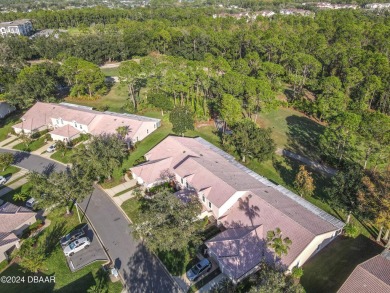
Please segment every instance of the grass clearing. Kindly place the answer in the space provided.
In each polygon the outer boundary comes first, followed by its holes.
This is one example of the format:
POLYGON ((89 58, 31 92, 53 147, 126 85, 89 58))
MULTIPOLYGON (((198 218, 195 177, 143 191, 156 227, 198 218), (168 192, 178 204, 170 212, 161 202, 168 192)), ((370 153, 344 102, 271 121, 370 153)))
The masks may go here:
POLYGON ((139 213, 141 206, 141 202, 138 198, 132 197, 134 198, 131 198, 122 203, 121 207, 125 212, 129 218, 130 218, 133 223, 138 223, 139 221, 139 213))
POLYGON ((309 118, 302 113, 291 108, 279 108, 279 109, 266 113, 262 113, 258 114, 257 122, 261 127, 272 128, 272 136, 278 148, 285 148, 294 152, 315 160, 319 159, 320 152, 318 148, 320 135, 322 134, 325 128, 324 126, 309 118))
POLYGON ((73 149, 69 149, 64 155, 63 152, 59 151, 54 152, 50 157, 52 159, 56 160, 65 164, 71 163, 70 162, 71 158, 73 154, 73 149))
POLYGON ((99 110, 106 108, 110 111, 118 112, 122 113, 125 112, 124 108, 126 103, 128 99, 128 95, 127 90, 125 86, 120 86, 120 83, 115 83, 112 87, 107 94, 95 100, 81 100, 76 98, 68 97, 65 100, 66 102, 81 105, 92 107, 99 110))
POLYGON ((119 76, 119 67, 114 67, 112 68, 101 68, 101 70, 105 75, 106 76, 110 77, 111 76, 119 76))
POLYGON ((384 249, 373 241, 362 235, 361 235, 354 239, 340 236, 331 243, 306 263, 303 266, 304 273, 301 282, 307 293, 321 293, 336 292, 347 278, 350 275, 357 265, 378 254, 384 249))
MULTIPOLYGON (((102 264, 101 262, 96 262, 74 273, 69 270, 65 257, 56 239, 55 239, 49 253, 44 265, 45 269, 37 275, 40 276, 55 276, 55 283, 40 283, 2 284, 2 291, 7 292, 86 292, 91 286, 96 284, 96 275, 102 264)), ((64 217, 65 212, 65 208, 60 208, 52 211, 48 216, 51 221, 51 225, 40 234, 38 241, 47 243, 46 236, 57 234, 63 235, 69 232, 79 224, 76 213, 69 217, 64 217)), ((28 276, 33 276, 33 272, 24 272, 18 264, 13 264, 4 271, 1 275, 10 276, 23 276, 27 279, 28 276)), ((120 282, 114 283, 108 283, 108 292, 113 293, 118 293, 122 291, 122 286, 120 282)))

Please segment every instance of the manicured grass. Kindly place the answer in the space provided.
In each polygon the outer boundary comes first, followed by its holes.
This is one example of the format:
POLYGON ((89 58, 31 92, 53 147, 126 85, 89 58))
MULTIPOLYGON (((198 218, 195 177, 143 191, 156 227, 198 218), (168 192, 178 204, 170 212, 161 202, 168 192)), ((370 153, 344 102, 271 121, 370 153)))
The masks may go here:
POLYGON ((361 235, 354 239, 340 236, 331 243, 310 260, 303 266, 304 272, 301 282, 307 293, 321 293, 336 292, 358 264, 380 253, 383 249, 383 248, 364 236, 361 235))
POLYGON ((68 150, 64 155, 63 152, 59 151, 54 152, 50 157, 51 158, 58 161, 63 163, 66 164, 70 163, 71 157, 73 153, 73 152, 72 148, 71 150, 68 150))
POLYGON ((101 68, 101 70, 105 75, 106 76, 119 76, 119 67, 115 67, 117 68, 101 68))
POLYGON ((45 140, 46 140, 45 136, 41 136, 41 137, 33 141, 27 146, 26 145, 24 142, 22 142, 14 146, 13 149, 30 152, 34 151, 44 146, 45 144, 45 140))
MULTIPOLYGON (((27 183, 15 189, 0 197, 2 200, 13 203, 14 204, 19 206, 23 206, 25 205, 25 201, 17 201, 13 200, 13 196, 18 193, 29 194, 29 192, 32 186, 28 181, 27 183)), ((29 198, 25 199, 28 200, 28 199, 29 198)))
POLYGON ((134 197, 134 198, 129 199, 122 203, 121 207, 125 212, 129 218, 130 218, 133 223, 138 223, 139 221, 139 213, 141 205, 141 201, 138 199, 134 197))
POLYGON ((108 107, 108 111, 121 112, 121 113, 125 112, 124 108, 127 101, 129 100, 127 90, 125 86, 120 86, 120 83, 115 83, 107 94, 96 100, 82 100, 75 98, 67 97, 65 102, 92 107, 93 107, 99 110, 103 109, 103 107, 108 107))
POLYGON ((6 139, 9 132, 12 130, 12 126, 17 123, 22 115, 22 113, 14 112, 9 116, 4 119, 1 119, 0 122, 0 141, 2 141, 6 139))
MULTIPOLYGON (((101 262, 94 263, 76 272, 72 273, 69 269, 64 255, 58 243, 57 238, 52 235, 63 235, 70 231, 79 224, 76 213, 68 217, 64 217, 65 209, 61 208, 51 212, 48 217, 51 221, 51 225, 40 235, 38 241, 46 243, 49 252, 44 264, 45 269, 38 275, 47 276, 55 276, 55 283, 21 284, 2 284, 2 289, 5 292, 51 292, 55 291, 62 292, 86 292, 91 286, 96 284, 96 275, 102 264, 101 262), (47 235, 53 238, 51 242, 47 242, 47 235)), ((23 272, 16 263, 5 270, 1 275, 14 276, 27 276, 33 276, 34 274, 30 272, 23 272)), ((119 283, 109 283, 108 292, 114 293, 121 292, 123 286, 119 283)))
POLYGON ((0 170, 0 176, 6 176, 4 177, 11 176, 13 174, 14 174, 20 171, 21 169, 15 166, 14 166, 10 165, 12 166, 7 167, 4 171, 0 170))
POLYGON ((4 261, 0 262, 0 272, 4 270, 8 265, 8 263, 9 265, 8 260, 2 260, 4 261))
POLYGON ((320 152, 318 148, 320 135, 324 132, 325 127, 310 119, 302 113, 290 108, 279 108, 279 109, 266 113, 260 113, 258 116, 257 123, 262 127, 270 127, 272 130, 272 136, 278 148, 286 148, 294 152, 315 160, 319 159, 320 152))

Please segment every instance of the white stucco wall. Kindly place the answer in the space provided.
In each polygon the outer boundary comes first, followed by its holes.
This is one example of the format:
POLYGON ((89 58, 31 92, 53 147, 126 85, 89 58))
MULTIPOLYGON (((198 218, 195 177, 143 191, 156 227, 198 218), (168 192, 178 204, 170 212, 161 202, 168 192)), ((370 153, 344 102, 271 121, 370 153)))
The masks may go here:
POLYGON ((133 142, 141 141, 142 140, 156 130, 159 126, 159 122, 147 121, 145 122, 143 122, 138 130, 134 133, 130 133, 129 137, 130 136, 133 142))
MULTIPOLYGON (((331 231, 331 232, 316 236, 308 246, 301 253, 292 263, 287 269, 291 271, 293 267, 299 266, 299 267, 303 265, 307 260, 318 252, 337 237, 337 231, 331 231)), ((339 230, 338 231, 341 231, 341 229, 339 230)))
POLYGON ((247 191, 238 191, 232 195, 218 210, 218 218, 219 218, 225 214, 227 210, 233 206, 246 192, 247 194, 247 191))

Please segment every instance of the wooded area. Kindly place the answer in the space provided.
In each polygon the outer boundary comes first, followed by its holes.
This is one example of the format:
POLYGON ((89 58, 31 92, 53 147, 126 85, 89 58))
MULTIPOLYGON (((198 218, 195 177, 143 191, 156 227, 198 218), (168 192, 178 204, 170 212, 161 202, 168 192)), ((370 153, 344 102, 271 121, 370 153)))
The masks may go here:
MULTIPOLYGON (((92 96, 104 93, 103 75, 95 64, 133 59, 122 63, 119 69, 120 83, 128 89, 129 99, 126 109, 135 113, 142 104, 152 105, 163 111, 169 111, 178 106, 186 106, 198 121, 219 117, 232 129, 251 129, 246 119, 256 120, 258 113, 284 106, 294 107, 327 126, 317 147, 321 161, 338 168, 340 172, 334 179, 334 188, 328 191, 329 197, 336 206, 374 221, 379 225, 388 225, 390 216, 389 180, 390 126, 390 67, 389 63, 390 43, 390 21, 388 17, 362 11, 319 11, 315 17, 277 16, 271 19, 260 18, 252 22, 230 18, 211 18, 212 10, 171 8, 157 9, 110 10, 101 8, 57 11, 36 11, 26 14, 17 13, 1 14, 2 19, 31 18, 36 28, 71 28, 68 33, 61 33, 59 37, 39 37, 35 38, 15 37, 0 39, 0 84, 3 97, 20 108, 26 108, 36 101, 59 101, 58 88, 69 87, 70 94, 92 96), (61 61, 62 65, 47 63, 25 67, 25 60, 40 58, 61 61)), ((231 137, 231 146, 242 157, 256 157, 260 152, 248 144, 248 135, 231 137)), ((266 149, 273 150, 272 141, 266 149)))

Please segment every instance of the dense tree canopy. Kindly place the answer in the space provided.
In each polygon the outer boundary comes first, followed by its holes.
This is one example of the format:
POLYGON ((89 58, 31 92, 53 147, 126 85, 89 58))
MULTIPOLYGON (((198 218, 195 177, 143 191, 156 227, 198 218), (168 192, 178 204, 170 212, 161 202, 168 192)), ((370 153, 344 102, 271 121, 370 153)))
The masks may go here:
POLYGON ((133 225, 134 229, 134 234, 139 238, 143 238, 149 248, 155 251, 168 251, 175 250, 179 251, 187 247, 188 243, 192 241, 197 241, 197 234, 199 227, 195 221, 197 216, 201 210, 201 204, 196 196, 189 197, 188 201, 184 202, 166 189, 156 194, 150 199, 145 199, 139 221, 133 225))

